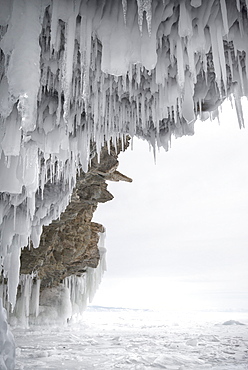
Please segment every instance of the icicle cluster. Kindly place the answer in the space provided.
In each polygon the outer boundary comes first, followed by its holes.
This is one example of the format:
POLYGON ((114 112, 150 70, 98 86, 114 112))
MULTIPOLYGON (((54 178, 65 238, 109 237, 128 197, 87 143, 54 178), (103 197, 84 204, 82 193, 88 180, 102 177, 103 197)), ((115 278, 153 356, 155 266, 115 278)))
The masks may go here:
MULTIPOLYGON (((31 324, 37 324, 65 322, 70 319, 74 315, 82 314, 87 306, 88 302, 91 302, 106 270, 106 250, 104 246, 105 233, 99 233, 98 247, 100 254, 100 260, 97 268, 92 268, 88 267, 84 273, 80 276, 73 275, 64 279, 63 283, 58 286, 50 288, 46 288, 40 293, 41 282, 34 274, 30 275, 21 275, 19 281, 19 288, 17 301, 13 313, 8 312, 12 325, 16 322, 23 327, 27 327, 31 324)), ((8 302, 7 286, 3 281, 0 287, 0 299, 3 300, 3 305, 10 309, 8 302)), ((1 323, 1 315, 0 318, 1 323)))
POLYGON ((86 171, 90 155, 90 143, 95 142, 99 153, 104 141, 115 143, 118 138, 126 134, 144 137, 152 144, 167 148, 171 135, 193 134, 193 122, 199 114, 203 120, 207 111, 215 110, 224 98, 233 93, 241 126, 243 122, 240 97, 248 94, 248 45, 247 2, 240 0, 136 0, 93 0, 36 0, 0 0, 0 214, 0 238, 3 273, 8 279, 8 299, 14 308, 18 282, 20 248, 31 242, 38 248, 42 227, 58 217, 68 204, 78 169, 86 171))
POLYGON ((100 260, 98 264, 97 268, 92 268, 88 267, 86 272, 80 276, 73 275, 64 279, 64 285, 69 291, 69 296, 71 307, 71 314, 69 318, 78 314, 80 315, 86 308, 88 303, 91 303, 98 288, 101 282, 104 272, 107 270, 106 265, 106 250, 104 246, 105 236, 105 232, 103 233, 99 233, 99 238, 98 247, 100 254, 100 260))

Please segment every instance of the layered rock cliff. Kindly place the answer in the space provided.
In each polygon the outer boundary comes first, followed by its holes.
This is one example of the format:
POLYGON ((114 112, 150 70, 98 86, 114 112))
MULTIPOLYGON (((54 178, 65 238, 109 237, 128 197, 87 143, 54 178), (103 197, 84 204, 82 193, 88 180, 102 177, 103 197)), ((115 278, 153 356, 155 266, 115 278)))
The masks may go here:
POLYGON ((55 286, 68 276, 75 275, 79 276, 86 271, 87 267, 96 268, 98 264, 100 257, 98 246, 99 234, 104 232, 104 227, 100 224, 91 221, 98 203, 104 203, 113 199, 113 195, 107 190, 107 185, 106 181, 126 181, 131 182, 131 179, 117 171, 118 163, 118 155, 121 150, 125 150, 128 145, 128 139, 122 148, 120 141, 117 147, 117 153, 115 148, 111 145, 109 151, 106 145, 101 151, 100 158, 95 155, 91 160, 91 164, 87 173, 81 172, 77 177, 76 185, 72 195, 70 204, 57 220, 53 221, 49 226, 45 226, 42 233, 39 248, 35 248, 31 245, 23 249, 21 255, 21 274, 30 274, 34 273, 37 278, 41 280, 41 288, 55 286))

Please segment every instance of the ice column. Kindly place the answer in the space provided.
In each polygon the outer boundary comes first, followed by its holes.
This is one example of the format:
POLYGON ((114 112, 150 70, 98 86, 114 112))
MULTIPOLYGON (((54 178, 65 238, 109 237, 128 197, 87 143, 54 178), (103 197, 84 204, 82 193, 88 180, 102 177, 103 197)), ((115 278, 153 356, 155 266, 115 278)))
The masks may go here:
POLYGON ((86 309, 88 302, 91 303, 96 292, 102 279, 103 275, 106 270, 106 250, 104 246, 105 236, 105 232, 103 233, 99 233, 99 239, 98 246, 100 254, 100 259, 97 268, 92 268, 88 267, 85 273, 80 276, 75 276, 75 275, 68 277, 64 280, 64 285, 69 289, 70 293, 70 299, 72 307, 72 315, 80 314, 86 309))
POLYGON ((1 370, 14 370, 15 366, 15 348, 14 339, 12 334, 9 329, 9 327, 7 321, 7 315, 5 310, 2 305, 2 300, 0 297, 0 366, 1 370))

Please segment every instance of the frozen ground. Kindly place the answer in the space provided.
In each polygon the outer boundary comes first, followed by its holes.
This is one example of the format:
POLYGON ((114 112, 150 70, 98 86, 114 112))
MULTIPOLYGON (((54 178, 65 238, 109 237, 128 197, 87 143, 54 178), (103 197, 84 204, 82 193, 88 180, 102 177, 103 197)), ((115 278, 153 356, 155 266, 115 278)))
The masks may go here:
POLYGON ((190 369, 199 370, 211 369, 216 370, 248 370, 248 313, 236 313, 232 312, 218 313, 191 313, 185 314, 159 313, 150 311, 94 308, 86 310, 82 322, 72 322, 64 327, 54 326, 32 327, 28 329, 17 328, 13 329, 17 347, 17 353, 16 370, 48 369, 85 370, 99 369, 103 370, 120 369, 145 370, 152 369, 186 370, 190 369), (222 325, 225 321, 229 325, 222 325), (245 324, 239 326, 237 322, 245 324))

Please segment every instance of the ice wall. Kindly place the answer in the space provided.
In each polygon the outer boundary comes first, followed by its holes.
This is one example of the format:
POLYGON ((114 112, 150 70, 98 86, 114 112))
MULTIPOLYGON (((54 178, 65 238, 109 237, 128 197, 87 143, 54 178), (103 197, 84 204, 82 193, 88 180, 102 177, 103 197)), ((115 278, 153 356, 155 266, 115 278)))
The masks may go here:
POLYGON ((68 203, 79 169, 87 170, 92 142, 96 143, 98 153, 105 141, 114 143, 127 134, 141 136, 152 144, 167 148, 172 134, 177 136, 193 133, 193 123, 198 116, 203 119, 211 111, 215 111, 224 98, 233 94, 241 127, 243 123, 240 96, 248 96, 248 74, 247 51, 248 45, 247 2, 240 0, 162 0, 90 0, 0 0, 0 205, 0 227, 1 261, 3 277, 8 279, 8 300, 14 309, 19 278, 19 262, 20 248, 31 242, 38 248, 42 228, 60 215, 68 203))

